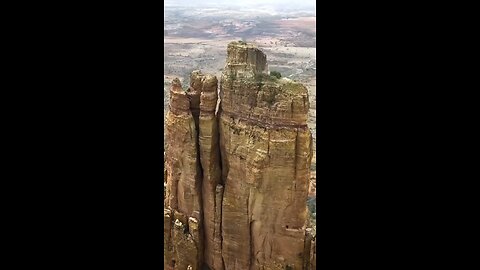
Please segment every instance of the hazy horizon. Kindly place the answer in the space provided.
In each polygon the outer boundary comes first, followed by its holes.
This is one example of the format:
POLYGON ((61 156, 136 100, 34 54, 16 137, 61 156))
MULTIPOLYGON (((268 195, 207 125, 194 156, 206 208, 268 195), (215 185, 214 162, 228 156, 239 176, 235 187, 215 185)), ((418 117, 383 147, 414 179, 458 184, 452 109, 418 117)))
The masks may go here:
POLYGON ((165 6, 175 6, 204 7, 218 6, 227 7, 257 7, 264 6, 276 9, 299 9, 308 8, 315 9, 316 4, 316 0, 299 0, 295 1, 287 0, 244 0, 237 2, 226 1, 216 0, 165 0, 165 6))

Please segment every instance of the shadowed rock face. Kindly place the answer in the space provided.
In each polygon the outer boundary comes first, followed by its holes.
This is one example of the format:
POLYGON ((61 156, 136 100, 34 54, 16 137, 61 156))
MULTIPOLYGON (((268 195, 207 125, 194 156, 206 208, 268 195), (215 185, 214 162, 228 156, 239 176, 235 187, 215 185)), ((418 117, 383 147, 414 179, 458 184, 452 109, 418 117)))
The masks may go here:
POLYGON ((203 264, 213 270, 228 269, 315 269, 312 259, 315 255, 315 235, 307 227, 307 198, 309 186, 309 171, 312 154, 312 138, 306 122, 309 106, 307 89, 301 84, 285 79, 277 79, 269 76, 266 56, 253 45, 239 42, 233 42, 228 45, 226 66, 220 81, 220 107, 216 115, 218 81, 215 76, 203 74, 197 71, 192 73, 190 88, 186 91, 182 90, 178 79, 174 80, 170 92, 170 105, 167 117, 167 149, 165 161, 166 172, 165 227, 165 269, 202 269, 203 264))

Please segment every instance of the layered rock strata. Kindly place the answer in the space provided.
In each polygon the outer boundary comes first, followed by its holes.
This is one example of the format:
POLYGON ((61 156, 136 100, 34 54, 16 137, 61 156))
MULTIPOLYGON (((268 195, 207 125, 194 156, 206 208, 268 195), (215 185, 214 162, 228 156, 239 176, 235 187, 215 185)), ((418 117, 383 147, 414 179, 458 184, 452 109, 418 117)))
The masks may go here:
POLYGON ((167 210, 164 214, 165 228, 170 228, 164 233, 169 235, 171 241, 168 246, 168 250, 165 254, 164 269, 186 269, 189 265, 193 269, 200 269, 203 262, 203 235, 201 228, 203 214, 201 177, 202 177, 201 167, 198 158, 198 135, 195 117, 199 117, 193 112, 198 107, 196 101, 197 92, 191 91, 184 91, 179 80, 175 79, 172 83, 170 91, 170 101, 169 110, 166 117, 166 128, 168 147, 165 154, 166 158, 165 164, 166 170, 166 193, 165 206, 167 210))
POLYGON ((222 179, 225 187, 223 199, 222 220, 222 254, 227 269, 302 269, 304 262, 305 226, 307 217, 306 202, 312 149, 311 134, 306 123, 309 106, 307 89, 302 85, 286 79, 275 80, 269 76, 264 54, 253 46, 234 43, 228 46, 227 65, 221 79, 221 103, 219 115, 220 144, 222 160, 222 179), (239 64, 247 71, 239 73, 239 64))
POLYGON ((220 109, 215 113, 218 97, 218 81, 215 76, 193 71, 190 80, 190 88, 184 91, 177 79, 173 81, 170 91, 170 106, 166 118, 167 148, 165 161, 166 173, 166 183, 164 220, 165 246, 165 269, 201 269, 205 266, 212 270, 235 269, 315 269, 315 236, 311 229, 307 229, 307 200, 312 149, 312 138, 306 122, 309 108, 307 89, 302 85, 287 79, 277 79, 269 75, 265 54, 251 44, 233 42, 228 45, 226 66, 220 80, 220 109))

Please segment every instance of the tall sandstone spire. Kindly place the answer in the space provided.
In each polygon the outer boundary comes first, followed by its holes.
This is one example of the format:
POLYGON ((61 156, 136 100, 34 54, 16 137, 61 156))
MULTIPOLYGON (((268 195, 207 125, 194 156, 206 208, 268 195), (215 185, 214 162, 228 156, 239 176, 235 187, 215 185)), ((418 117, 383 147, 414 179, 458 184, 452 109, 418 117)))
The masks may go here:
POLYGON ((303 85, 284 78, 280 79, 269 76, 266 55, 253 45, 241 42, 233 42, 228 45, 226 66, 220 80, 220 105, 216 114, 218 81, 216 77, 196 71, 191 74, 189 90, 182 90, 178 79, 174 80, 170 92, 170 106, 166 117, 167 147, 165 162, 166 185, 164 219, 165 248, 164 253, 165 264, 163 269, 201 269, 205 266, 213 270, 276 269, 315 269, 315 237, 307 226, 307 202, 310 166, 312 154, 312 137, 306 123, 309 109, 308 92, 303 85))

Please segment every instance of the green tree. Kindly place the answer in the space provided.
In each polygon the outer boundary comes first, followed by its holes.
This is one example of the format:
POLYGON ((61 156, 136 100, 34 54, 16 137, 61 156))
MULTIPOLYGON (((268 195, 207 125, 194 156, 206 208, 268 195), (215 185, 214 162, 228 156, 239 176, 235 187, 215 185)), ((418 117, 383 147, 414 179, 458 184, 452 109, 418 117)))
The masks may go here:
POLYGON ((270 74, 272 76, 277 77, 275 78, 280 79, 282 76, 280 72, 275 71, 271 71, 270 74))

